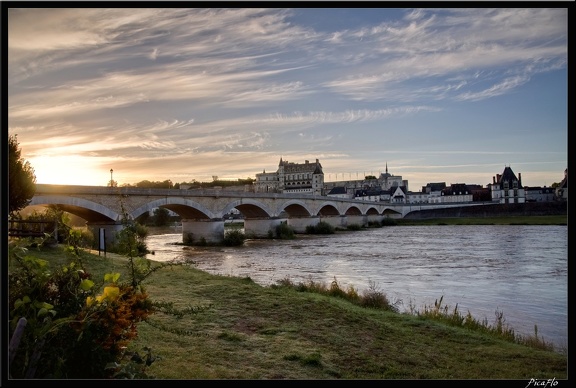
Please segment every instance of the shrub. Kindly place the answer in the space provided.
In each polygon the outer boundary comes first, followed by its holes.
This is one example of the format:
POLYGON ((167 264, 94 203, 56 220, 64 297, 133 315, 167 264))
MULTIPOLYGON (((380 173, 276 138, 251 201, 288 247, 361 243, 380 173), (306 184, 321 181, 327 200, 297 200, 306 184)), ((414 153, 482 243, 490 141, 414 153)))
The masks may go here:
POLYGON ((295 238, 295 234, 294 229, 285 222, 283 222, 276 226, 275 230, 275 234, 277 238, 284 239, 293 239, 295 238))
POLYGON ((45 261, 28 254, 27 250, 19 246, 12 246, 9 255, 9 287, 10 328, 12 333, 25 322, 24 330, 17 332, 18 346, 11 350, 10 375, 17 378, 107 378, 117 371, 105 368, 111 363, 120 362, 125 348, 137 335, 137 324, 155 311, 141 282, 144 278, 154 271, 150 269, 150 261, 136 257, 142 250, 142 243, 147 233, 145 228, 136 223, 124 222, 125 227, 118 235, 118 249, 128 257, 127 263, 130 279, 124 282, 119 282, 120 273, 105 274, 102 283, 97 283, 85 269, 79 255, 82 231, 71 229, 67 235, 67 252, 72 254, 71 261, 63 267, 52 270, 45 261))
POLYGON ((343 290, 340 286, 336 278, 330 283, 330 288, 324 285, 310 280, 306 283, 293 284, 290 279, 286 278, 277 282, 277 287, 289 287, 294 288, 299 291, 312 292, 341 298, 364 307, 380 309, 396 312, 399 311, 398 305, 402 302, 398 301, 392 305, 384 293, 377 289, 376 285, 370 281, 369 289, 364 291, 361 297, 353 286, 349 286, 347 290, 343 290))
POLYGON ((397 221, 395 219, 388 217, 386 217, 382 219, 381 224, 383 226, 393 226, 397 225, 397 221))
POLYGON ((241 245, 245 242, 245 237, 244 233, 240 230, 231 230, 226 233, 223 240, 223 244, 226 246, 236 246, 241 245))
POLYGON ((148 234, 148 230, 146 226, 134 221, 129 221, 125 220, 123 223, 123 229, 116 233, 116 240, 112 251, 119 254, 133 257, 140 256, 150 253, 147 248, 146 242, 146 238, 148 234))
POLYGON ((194 241, 194 237, 193 233, 186 233, 183 237, 183 244, 188 245, 193 245, 194 241))
POLYGON ((379 290, 374 282, 370 281, 369 284, 369 288, 363 292, 362 298, 360 300, 360 305, 371 308, 383 309, 384 310, 398 312, 398 306, 399 302, 395 304, 391 304, 385 293, 379 290))
POLYGON ((383 226, 381 222, 375 221, 369 221, 367 226, 370 228, 378 228, 383 226))
POLYGON ((330 224, 324 221, 321 221, 315 225, 308 225, 306 228, 306 233, 311 234, 334 234, 335 232, 335 228, 330 224))
POLYGON ((101 285, 108 281, 101 294, 97 294, 99 287, 83 267, 80 259, 75 256, 67 266, 51 271, 45 261, 34 257, 18 247, 13 247, 10 253, 9 293, 10 327, 12 334, 23 317, 26 322, 18 347, 11 355, 10 376, 18 378, 106 378, 105 364, 117 360, 123 347, 137 335, 136 324, 154 312, 143 287, 133 282, 118 283, 119 274, 107 274, 101 285))
POLYGON ((442 305, 443 299, 442 295, 439 300, 435 300, 434 306, 425 305, 423 312, 411 310, 418 316, 443 322, 450 325, 462 327, 487 334, 512 342, 523 344, 534 348, 548 350, 554 350, 554 345, 546 342, 538 336, 537 327, 536 325, 534 336, 524 336, 516 334, 514 330, 505 323, 504 314, 498 310, 495 311, 495 322, 491 326, 486 318, 481 321, 474 318, 469 311, 464 317, 460 312, 457 304, 451 312, 448 305, 442 305))
POLYGON ((331 282, 330 287, 328 291, 328 295, 344 298, 346 298, 346 292, 340 288, 340 287, 335 277, 334 280, 331 282))
MULTIPOLYGON (((72 228, 68 231, 68 235, 66 239, 66 244, 70 247, 75 247, 76 249, 83 248, 90 248, 94 247, 95 242, 95 238, 93 233, 89 230, 83 229, 72 228)), ((74 252, 78 254, 78 251, 74 252)))
POLYGON ((362 228, 360 224, 349 224, 347 227, 348 230, 355 231, 361 230, 362 228))

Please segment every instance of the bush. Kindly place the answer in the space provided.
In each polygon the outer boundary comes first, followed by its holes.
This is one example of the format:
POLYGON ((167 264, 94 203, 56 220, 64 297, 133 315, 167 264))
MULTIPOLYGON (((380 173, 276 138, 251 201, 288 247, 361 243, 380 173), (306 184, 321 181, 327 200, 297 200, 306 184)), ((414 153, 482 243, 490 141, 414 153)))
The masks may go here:
POLYGON ((186 233, 183 237, 183 244, 186 245, 193 245, 194 241, 194 237, 193 233, 186 233))
POLYGON ((398 308, 397 304, 391 304, 385 293, 379 290, 374 282, 369 282, 369 289, 364 291, 360 303, 360 305, 364 307, 375 308, 390 311, 398 312, 398 308))
POLYGON ((396 301, 395 303, 391 303, 384 293, 377 289, 376 285, 372 282, 369 283, 369 289, 364 291, 361 297, 352 285, 345 290, 341 288, 335 277, 328 288, 325 284, 316 282, 311 279, 304 283, 294 284, 289 278, 285 278, 278 281, 273 287, 282 288, 291 288, 301 292, 309 292, 341 298, 363 307, 378 309, 395 312, 398 312, 401 301, 396 301))
POLYGON ((101 283, 97 284, 83 267, 78 257, 74 257, 68 265, 51 271, 46 261, 38 259, 16 246, 10 250, 9 295, 9 305, 10 330, 13 336, 19 322, 26 322, 17 347, 11 355, 15 357, 10 364, 10 376, 16 378, 108 378, 105 368, 108 363, 118 361, 123 348, 137 335, 136 324, 153 312, 153 307, 143 287, 133 282, 118 283, 119 274, 107 274, 101 283))
POLYGON ((146 242, 146 238, 148 234, 148 230, 147 227, 137 222, 129 221, 123 221, 123 229, 116 233, 116 240, 112 251, 119 254, 133 257, 140 256, 150 253, 147 248, 146 242))
POLYGON ((395 219, 388 217, 384 218, 383 218, 381 222, 382 226, 393 226, 397 225, 397 221, 395 219))
POLYGON ((283 222, 275 227, 275 234, 277 238, 284 239, 294 239, 295 237, 294 229, 286 223, 284 222, 283 222))
POLYGON ((335 232, 335 228, 330 224, 324 221, 320 221, 318 224, 314 225, 308 225, 306 228, 306 233, 311 234, 334 234, 335 232))
POLYGON ((223 244, 226 246, 238 246, 243 244, 245 240, 245 235, 242 231, 238 230, 231 230, 226 233, 223 240, 223 244))
POLYGON ((84 229, 73 228, 69 230, 68 235, 66 242, 68 246, 83 248, 91 248, 95 247, 95 238, 93 232, 89 230, 84 229))
POLYGON ((355 231, 361 230, 362 228, 360 224, 349 224, 347 227, 348 230, 355 231))
POLYGON ((369 221, 367 225, 370 228, 379 228, 383 226, 381 222, 375 221, 369 221))

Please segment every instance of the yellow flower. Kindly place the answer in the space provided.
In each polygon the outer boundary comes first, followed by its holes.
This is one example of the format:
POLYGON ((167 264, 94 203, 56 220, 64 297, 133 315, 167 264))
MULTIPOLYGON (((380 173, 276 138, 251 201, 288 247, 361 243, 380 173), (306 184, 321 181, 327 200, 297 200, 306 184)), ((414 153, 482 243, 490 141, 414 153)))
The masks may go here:
POLYGON ((108 301, 112 302, 120 297, 120 292, 119 287, 113 286, 109 286, 104 288, 104 290, 103 294, 96 296, 96 298, 95 299, 91 297, 87 297, 86 302, 87 306, 90 307, 94 302, 95 301, 99 303, 101 303, 104 301, 108 301))
POLYGON ((119 293, 120 293, 119 287, 111 286, 109 286, 104 288, 104 295, 108 300, 113 301, 119 297, 119 293))

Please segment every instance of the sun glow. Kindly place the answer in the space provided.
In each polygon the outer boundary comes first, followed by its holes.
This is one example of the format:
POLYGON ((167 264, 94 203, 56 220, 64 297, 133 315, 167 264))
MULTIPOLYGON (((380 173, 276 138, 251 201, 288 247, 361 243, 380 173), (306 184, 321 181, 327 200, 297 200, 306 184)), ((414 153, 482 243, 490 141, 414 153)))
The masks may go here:
POLYGON ((90 186, 106 186, 110 180, 110 174, 109 170, 96 163, 88 158, 73 156, 40 156, 27 159, 33 168, 36 179, 36 183, 41 184, 83 185, 90 186))

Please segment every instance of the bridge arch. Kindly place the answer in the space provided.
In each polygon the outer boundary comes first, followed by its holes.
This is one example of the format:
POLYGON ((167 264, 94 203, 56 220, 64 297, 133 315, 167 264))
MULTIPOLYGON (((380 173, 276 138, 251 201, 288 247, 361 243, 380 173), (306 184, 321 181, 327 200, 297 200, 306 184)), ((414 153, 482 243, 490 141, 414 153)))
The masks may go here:
POLYGON ((398 216, 402 217, 402 213, 387 207, 382 211, 382 215, 387 216, 394 217, 398 217, 398 216))
POLYGON ((316 214, 319 216, 337 216, 341 215, 339 211, 333 203, 323 203, 318 210, 316 214))
POLYGON ((377 209, 373 207, 369 207, 366 211, 365 215, 376 216, 380 215, 380 214, 377 209))
POLYGON ((313 214, 309 207, 302 201, 298 200, 288 200, 280 205, 280 206, 277 210, 276 214, 280 214, 284 211, 291 217, 309 217, 313 214))
POLYGON ((131 212, 130 215, 134 220, 143 214, 159 207, 162 207, 175 212, 184 219, 208 219, 217 218, 215 214, 204 206, 194 201, 188 199, 176 197, 167 197, 149 202, 144 205, 139 207, 131 212))
POLYGON ((103 223, 121 221, 121 215, 100 204, 81 198, 65 196, 50 196, 34 195, 30 201, 29 206, 36 205, 57 205, 63 210, 82 218, 90 223, 103 223))
POLYGON ((273 216, 273 211, 261 201, 245 198, 237 200, 231 202, 224 207, 222 211, 223 215, 228 213, 234 208, 240 211, 245 218, 268 218, 273 216))
POLYGON ((362 215, 362 211, 355 205, 350 205, 344 212, 345 215, 362 215))

